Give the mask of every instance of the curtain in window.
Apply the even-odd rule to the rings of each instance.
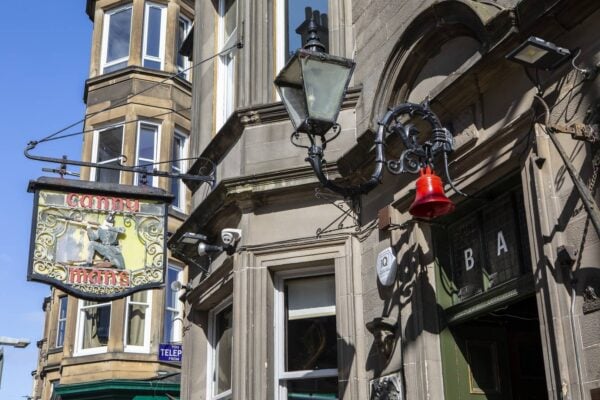
[[[129,319],[127,339],[127,345],[136,346],[144,346],[144,333],[147,305],[147,292],[139,292],[131,295],[128,313]]]
[[[84,316],[84,327],[82,347],[84,349],[106,346],[108,342],[108,338],[110,317],[110,306],[97,306],[83,310]],[[86,301],[85,306],[93,305],[95,303],[87,302]]]

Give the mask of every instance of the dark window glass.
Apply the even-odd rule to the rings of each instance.
[[[120,157],[122,153],[122,145],[123,129],[122,125],[114,128],[107,129],[98,133],[97,162],[100,164],[115,166],[120,166]],[[96,174],[95,178],[97,182],[114,183],[119,183],[120,179],[120,171],[111,169],[100,168],[96,168]]]
[[[98,151],[97,162],[101,163],[106,161],[113,160],[121,156],[122,146],[122,128],[120,125],[119,127],[111,128],[100,132],[98,142]]]
[[[147,32],[146,51],[146,55],[156,57],[160,57],[161,26],[161,22],[162,12],[160,8],[156,7],[148,7],[148,23]]]
[[[338,378],[322,378],[320,379],[312,379],[292,380],[287,382],[288,399],[300,400],[321,399],[338,399]]]
[[[150,172],[154,169],[157,133],[158,133],[158,126],[142,124],[141,123],[138,138],[138,151],[137,158],[138,166],[141,167]],[[146,178],[146,184],[152,186],[158,180],[153,176],[149,174]],[[138,175],[138,183],[144,183],[139,180],[142,178]]]
[[[84,301],[83,318],[82,349],[92,348],[106,346],[108,342],[110,326],[110,320],[111,310],[110,303],[100,303],[89,301]]]
[[[132,11],[131,8],[127,8],[109,15],[109,29],[107,45],[107,57],[106,62],[109,63],[124,57],[128,57],[129,53],[131,18]]]
[[[64,343],[65,330],[66,326],[66,318],[68,299],[66,296],[59,298],[58,311],[57,337],[56,340],[56,347],[62,347]]]
[[[180,18],[178,22],[178,30],[176,40],[176,63],[179,70],[184,70],[187,66],[187,57],[183,56],[179,51],[184,41],[189,29],[189,23],[186,19]],[[187,78],[188,74],[187,72],[181,75],[182,77]]]

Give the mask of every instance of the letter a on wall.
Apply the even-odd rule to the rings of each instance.
[[[164,282],[166,259],[166,237],[167,209],[172,197],[160,189],[143,186],[131,186],[43,177],[30,182],[28,191],[35,194],[34,202],[28,275],[28,279],[47,283],[79,298],[90,300],[109,300],[123,297],[137,291],[158,287]]]

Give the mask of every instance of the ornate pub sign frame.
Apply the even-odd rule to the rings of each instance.
[[[29,183],[28,192],[34,192],[34,202],[28,272],[28,280],[46,283],[76,297],[88,300],[105,301],[120,298],[141,290],[163,286],[167,259],[166,242],[168,207],[173,196],[161,189],[145,186],[131,186],[43,177]]]

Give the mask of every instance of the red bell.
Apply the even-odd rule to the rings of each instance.
[[[446,197],[440,177],[439,177],[432,172],[431,168],[428,166],[420,170],[420,176],[416,182],[416,196],[414,201],[409,208],[409,213],[415,217],[429,219],[448,214],[454,211],[455,206],[451,200]]]

